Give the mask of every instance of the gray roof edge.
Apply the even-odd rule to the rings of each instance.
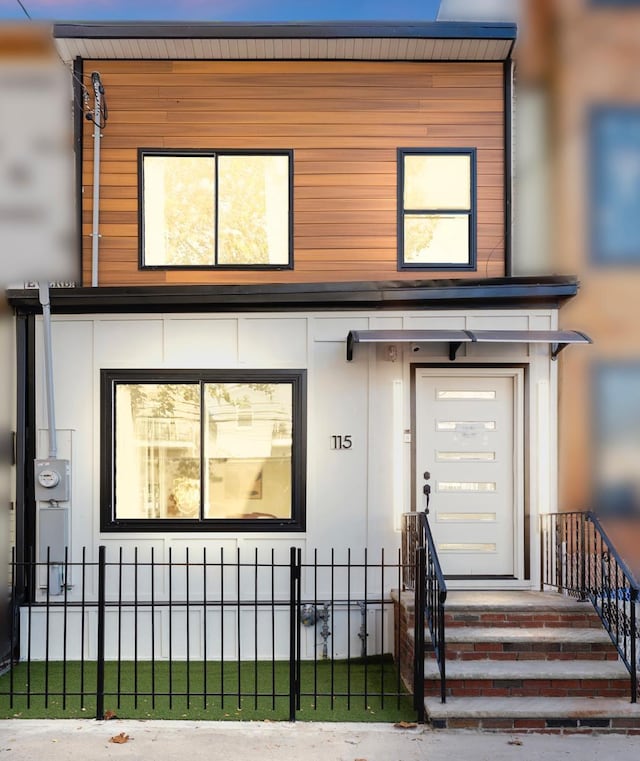
[[[506,22],[404,22],[378,21],[258,23],[232,22],[91,22],[73,21],[53,23],[53,36],[57,39],[317,39],[370,38],[478,39],[515,40],[517,35],[517,25]]]

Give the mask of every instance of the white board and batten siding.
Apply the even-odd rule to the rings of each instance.
[[[332,547],[337,562],[345,562],[349,547],[353,562],[360,562],[367,547],[371,563],[379,563],[382,548],[388,563],[397,561],[402,512],[425,507],[412,498],[412,413],[411,390],[415,365],[444,365],[454,373],[463,366],[506,364],[525,366],[526,384],[522,397],[528,438],[523,447],[523,467],[528,475],[516,522],[520,536],[525,516],[534,527],[538,514],[555,510],[556,364],[549,359],[549,346],[537,344],[490,344],[461,347],[456,362],[448,362],[448,344],[397,345],[392,353],[387,345],[357,345],[353,361],[346,362],[346,337],[350,330],[385,329],[503,329],[548,330],[556,328],[557,312],[551,309],[493,311],[429,311],[236,314],[175,314],[54,316],[52,325],[57,424],[61,446],[60,457],[71,457],[70,561],[79,563],[85,546],[88,560],[96,561],[98,545],[106,545],[109,560],[116,560],[120,546],[130,559],[136,546],[140,560],[148,559],[153,546],[156,562],[167,562],[170,548],[174,562],[183,559],[188,546],[191,560],[200,561],[205,547],[208,558],[219,557],[221,546],[230,561],[239,550],[243,557],[270,558],[273,547],[277,561],[285,563],[291,546],[301,547],[303,562],[312,562],[317,549],[318,562],[329,562]],[[205,530],[186,533],[100,533],[100,370],[105,369],[218,369],[305,369],[307,373],[307,428],[306,531],[293,533],[261,532],[225,533]],[[37,322],[37,396],[38,456],[46,456],[46,406],[41,346],[42,330]],[[531,546],[531,579],[523,579],[522,563],[515,563],[514,585],[537,586],[538,548]],[[332,449],[333,436],[351,436],[350,449]],[[387,590],[397,586],[397,578],[389,572]],[[69,600],[79,591],[72,577]],[[155,594],[167,595],[166,583]],[[516,539],[514,551],[523,552]]]

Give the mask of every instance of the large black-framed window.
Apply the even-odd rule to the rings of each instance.
[[[177,150],[142,148],[138,150],[139,226],[140,249],[139,264],[141,269],[290,269],[293,265],[293,150],[247,150],[229,151]]]
[[[471,270],[476,269],[476,152],[475,148],[455,149],[433,149],[403,148],[398,150],[398,270],[424,269]]]
[[[640,106],[597,106],[590,113],[590,246],[592,261],[601,266],[640,265],[640,150]]]
[[[306,455],[306,370],[101,370],[101,527],[103,531],[303,531],[305,527]]]

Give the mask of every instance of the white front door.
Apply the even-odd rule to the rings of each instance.
[[[523,433],[522,370],[509,368],[491,369],[461,368],[454,373],[447,369],[417,368],[415,388],[417,510],[423,510],[425,505],[423,472],[431,473],[430,524],[445,576],[517,577],[522,564],[521,525],[523,509]]]

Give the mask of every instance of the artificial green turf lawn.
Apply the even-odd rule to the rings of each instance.
[[[244,662],[206,662],[206,705],[203,695],[205,683],[205,663],[163,662],[145,662],[137,664],[108,662],[105,666],[105,712],[112,712],[120,718],[214,720],[287,720],[289,716],[289,664],[285,662]],[[397,672],[390,656],[366,660],[301,662],[301,707],[295,712],[298,720],[327,721],[369,721],[392,722],[416,717],[411,698],[398,682]],[[0,718],[95,718],[95,708],[96,666],[93,662],[85,663],[82,676],[80,662],[67,662],[66,669],[61,662],[32,662],[28,671],[26,663],[19,663],[13,670],[13,706],[9,705],[10,673],[0,677]],[[45,704],[43,693],[47,684],[49,697]],[[30,682],[30,700],[25,696]],[[137,702],[132,695],[135,690],[139,695]],[[62,697],[64,691],[68,695],[65,702]],[[79,695],[84,690],[84,701]],[[345,695],[350,691],[350,701]]]

